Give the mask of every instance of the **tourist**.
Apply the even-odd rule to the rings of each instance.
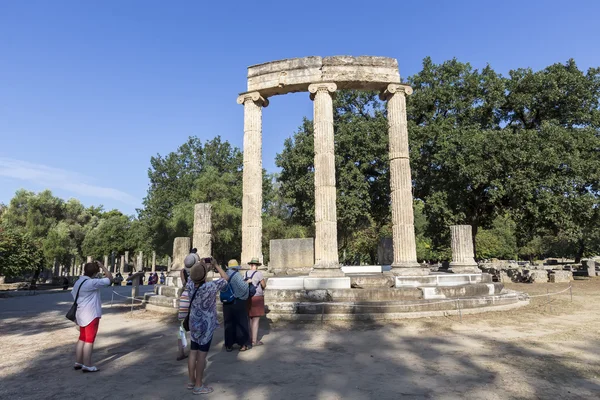
[[[144,285],[144,283],[145,275],[143,271],[142,272],[140,275],[140,282],[139,280],[140,284],[139,282],[140,285]]]
[[[132,272],[129,272],[128,276],[126,280],[127,281],[126,286],[131,286],[132,284],[132,276],[133,276]]]
[[[206,267],[198,262],[190,269],[190,279],[186,287],[190,298],[190,313],[189,322],[191,342],[188,364],[189,382],[187,388],[193,390],[193,394],[205,394],[213,392],[213,388],[203,385],[203,379],[206,359],[211,343],[214,331],[218,326],[216,307],[216,298],[219,291],[225,287],[229,278],[213,258],[211,259],[213,268],[219,273],[222,279],[206,282]]]
[[[121,286],[121,284],[124,278],[122,276],[120,272],[118,273],[117,273],[114,279],[113,285],[116,286]]]
[[[249,291],[248,285],[243,279],[239,272],[239,265],[237,260],[233,259],[228,262],[227,274],[230,278],[229,281],[235,298],[232,303],[223,303],[224,333],[225,347],[227,352],[232,352],[234,343],[240,345],[240,351],[247,351],[250,347],[250,338],[248,324],[248,317],[247,302]]]
[[[159,279],[158,276],[159,275],[155,272],[152,276],[153,280],[153,284],[157,284]]]
[[[200,261],[200,257],[197,253],[197,248],[191,248],[189,254],[185,257],[184,262],[184,267],[180,273],[180,278],[182,282],[182,286],[186,286],[188,279],[191,267],[195,265],[196,263]]]
[[[65,291],[67,290],[69,285],[69,281],[67,277],[65,277],[67,276],[63,277],[63,290]]]
[[[161,272],[160,279],[160,284],[163,285],[165,284],[166,276],[165,278],[164,272]]]
[[[81,370],[84,372],[97,372],[98,368],[92,365],[92,357],[93,345],[98,331],[99,323],[102,314],[101,307],[100,289],[111,285],[113,278],[109,270],[106,269],[103,264],[98,261],[84,264],[84,276],[80,277],[73,287],[72,292],[73,299],[77,298],[76,322],[79,327],[80,334],[76,347],[76,361],[74,365],[75,370]],[[105,277],[100,279],[92,279],[92,277],[97,275],[101,268]]]
[[[245,280],[249,285],[251,284],[256,287],[256,294],[248,299],[248,306],[250,321],[250,326],[252,346],[258,346],[263,345],[263,342],[258,340],[258,330],[260,317],[265,315],[264,296],[264,290],[266,287],[266,283],[262,272],[257,270],[258,266],[262,265],[258,259],[259,258],[254,258],[248,263],[251,269],[250,271],[246,271]]]
[[[184,352],[185,347],[187,347],[187,343],[186,332],[183,326],[183,322],[186,317],[189,313],[189,302],[190,302],[188,289],[184,289],[181,294],[179,298],[179,303],[178,318],[179,322],[178,337],[178,352],[177,361],[183,360],[187,357]]]

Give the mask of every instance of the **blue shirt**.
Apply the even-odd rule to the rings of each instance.
[[[229,283],[231,286],[235,297],[241,300],[247,300],[249,295],[248,283],[244,281],[242,276],[239,271],[234,276],[233,273],[237,270],[232,269],[228,269],[226,273],[230,278]]]

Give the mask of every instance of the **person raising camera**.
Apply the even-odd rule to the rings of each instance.
[[[84,267],[84,275],[80,277],[74,285],[71,293],[74,299],[77,297],[77,301],[76,322],[79,327],[79,339],[76,346],[76,361],[74,365],[74,370],[81,370],[84,372],[97,372],[98,368],[92,365],[92,355],[93,347],[98,330],[100,319],[102,315],[101,304],[100,289],[111,285],[113,277],[109,270],[99,261],[95,261],[90,263],[86,263]],[[101,269],[105,277],[100,279],[93,279],[100,271]]]
[[[226,286],[229,279],[227,275],[214,259],[210,258],[210,267],[221,276],[219,280],[206,282],[207,270],[205,263],[198,261],[190,270],[189,280],[186,287],[190,299],[189,310],[189,326],[191,342],[188,365],[189,382],[187,388],[193,390],[193,394],[205,394],[213,392],[213,388],[204,385],[203,380],[207,354],[209,350],[214,332],[218,327],[216,305],[217,293]]]

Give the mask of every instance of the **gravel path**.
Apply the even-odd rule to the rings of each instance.
[[[551,311],[544,298],[534,298],[529,306],[512,311],[464,316],[461,324],[457,317],[411,320],[380,324],[342,323],[331,325],[276,325],[265,322],[262,331],[265,345],[244,353],[226,353],[222,348],[222,329],[217,331],[209,357],[206,381],[215,388],[215,393],[207,397],[225,399],[416,399],[597,399],[600,392],[600,277],[592,280],[573,282],[573,303],[568,292],[552,297]],[[186,363],[175,361],[176,345],[176,321],[140,310],[131,313],[126,305],[109,306],[110,295],[107,291],[94,359],[101,372],[94,374],[84,374],[72,370],[73,348],[78,332],[64,316],[70,304],[67,293],[0,300],[0,399],[66,398],[107,399],[167,399],[193,396],[186,389]],[[510,288],[534,294],[553,292],[566,288],[568,284],[510,284]]]

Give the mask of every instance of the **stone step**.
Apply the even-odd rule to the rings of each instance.
[[[442,273],[437,273],[425,276],[396,276],[396,287],[412,287],[435,286],[452,286],[479,283],[492,283],[492,275],[484,273],[480,274],[464,274]]]
[[[178,301],[176,298],[162,295],[158,295],[153,293],[146,293],[144,296],[145,303],[157,306],[176,309],[178,308]]]
[[[183,290],[183,288],[181,288],[173,286],[159,285],[155,285],[154,287],[154,291],[157,295],[161,295],[169,297],[179,298]]]
[[[504,293],[492,296],[446,300],[393,301],[389,302],[333,302],[329,303],[297,302],[283,302],[271,304],[267,303],[268,317],[275,319],[281,318],[286,319],[303,319],[301,318],[287,318],[296,315],[311,315],[315,316],[326,315],[337,315],[341,320],[343,316],[390,314],[423,312],[468,309],[514,304],[529,301],[516,292],[508,291]]]
[[[470,297],[492,295],[498,294],[502,292],[504,285],[501,283],[478,283],[476,284],[471,284],[452,286],[422,287],[418,288],[423,291],[423,299],[440,299],[455,298]]]
[[[277,289],[265,289],[265,302],[269,303],[286,302],[321,302],[325,301],[334,302],[378,301],[382,302],[391,301],[400,301],[424,299],[440,299],[494,295],[502,292],[504,286],[500,283],[479,283],[463,285],[432,287],[428,286],[422,287],[378,288],[371,287],[346,289],[299,290]]]

